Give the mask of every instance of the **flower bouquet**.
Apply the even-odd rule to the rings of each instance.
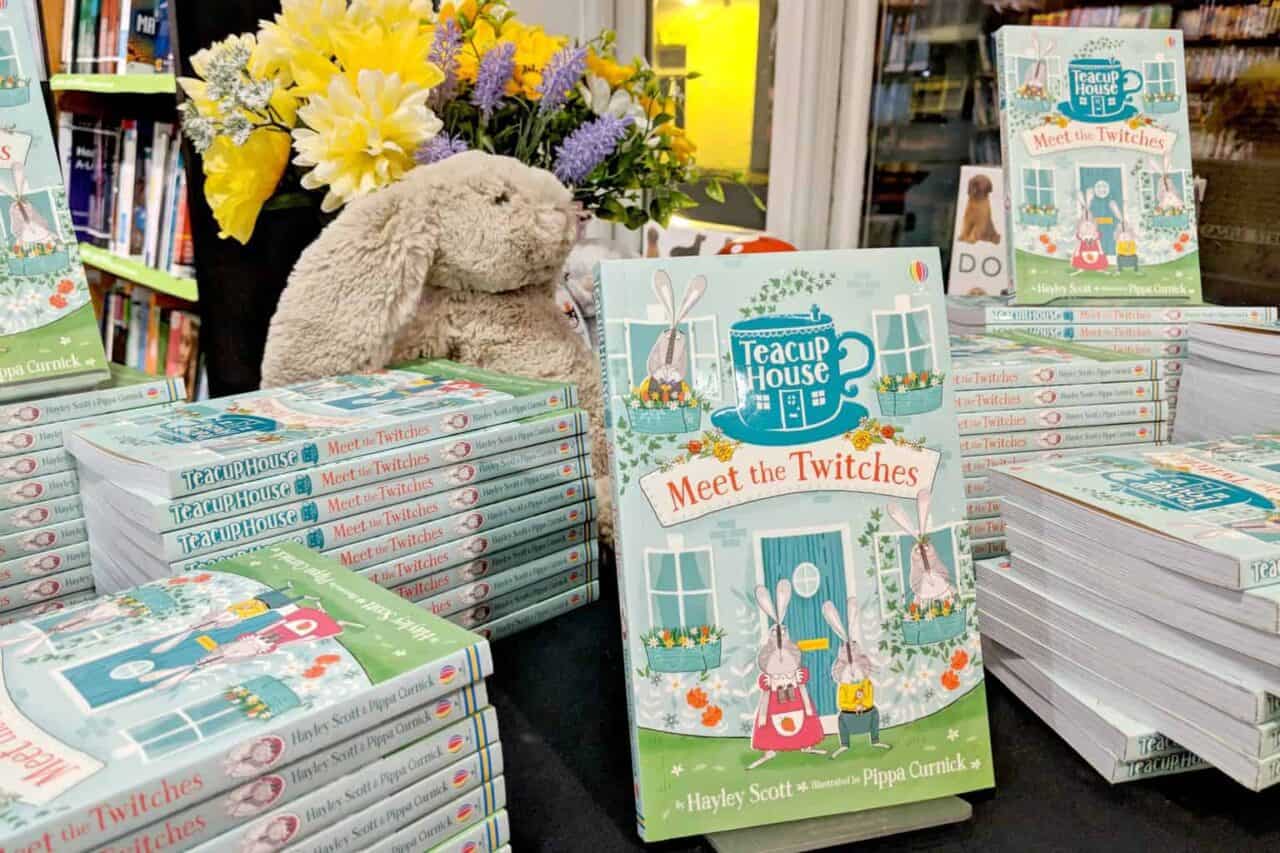
[[[1052,205],[1043,205],[1023,204],[1018,208],[1020,224],[1047,228],[1057,224],[1058,220],[1058,209]]]
[[[703,672],[717,667],[721,664],[722,640],[726,633],[721,627],[710,625],[679,628],[654,628],[641,636],[650,670],[654,672]]]
[[[524,23],[501,2],[444,3],[436,13],[428,0],[282,0],[281,11],[252,34],[233,35],[192,56],[196,77],[180,80],[186,99],[180,108],[184,131],[204,160],[205,194],[223,235],[247,243],[264,206],[292,205],[306,191],[324,192],[322,210],[329,212],[397,180],[416,165],[436,163],[468,148],[509,156],[553,172],[573,193],[584,214],[637,228],[652,220],[665,224],[674,212],[698,203],[677,187],[704,181],[694,161],[695,146],[676,122],[684,95],[639,59],[619,63],[610,31],[582,44]],[[724,200],[719,178],[705,180],[705,192],[714,201]]]
[[[627,401],[628,419],[633,430],[638,433],[655,434],[674,434],[696,431],[700,426],[705,403],[686,383],[681,382],[678,387],[664,384],[657,388],[652,388],[647,380],[642,385],[634,389]]]
[[[888,416],[901,416],[919,414],[939,409],[942,403],[942,395],[945,375],[937,372],[923,371],[917,373],[911,372],[901,375],[887,375],[881,377],[877,386],[877,395],[881,413]]]

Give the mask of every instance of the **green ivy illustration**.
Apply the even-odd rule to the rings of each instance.
[[[774,277],[767,280],[756,293],[747,300],[746,305],[739,309],[740,314],[745,318],[777,313],[779,302],[792,297],[817,294],[837,283],[835,273],[817,272],[797,268],[780,277]]]

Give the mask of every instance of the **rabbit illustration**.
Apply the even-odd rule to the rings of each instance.
[[[929,530],[931,523],[930,515],[931,493],[926,489],[917,494],[917,523],[913,524],[904,511],[896,505],[888,505],[887,510],[888,515],[906,535],[915,537],[915,542],[911,550],[911,567],[909,582],[915,601],[922,610],[926,610],[935,602],[941,603],[955,597],[955,590],[949,578],[947,569],[930,539]]]
[[[685,373],[687,358],[687,336],[679,327],[685,320],[688,313],[706,291],[707,283],[705,276],[696,276],[690,280],[680,307],[676,309],[671,279],[666,272],[659,270],[653,275],[653,291],[665,308],[670,327],[660,333],[648,356],[646,364],[649,375],[642,387],[643,393],[656,393],[658,389],[666,386],[672,391],[689,391]]]
[[[1019,91],[1022,96],[1029,98],[1044,98],[1048,96],[1047,68],[1046,59],[1052,52],[1055,45],[1053,41],[1048,41],[1042,46],[1039,41],[1038,37],[1033,36],[1032,44],[1035,61],[1030,67]]]
[[[25,245],[57,243],[58,238],[42,215],[38,212],[27,198],[27,187],[24,170],[21,165],[16,165],[12,168],[13,192],[0,185],[0,194],[13,200],[9,214],[10,231],[15,242]]]
[[[887,750],[892,746],[879,741],[880,715],[874,700],[874,689],[871,678],[876,668],[872,660],[862,647],[857,597],[852,595],[847,601],[847,622],[843,625],[835,605],[828,600],[823,603],[822,612],[825,620],[840,641],[837,650],[837,657],[831,668],[831,677],[837,686],[838,726],[840,745],[831,755],[832,760],[849,749],[853,736],[868,734],[872,747]]]
[[[1136,237],[1127,219],[1117,204],[1112,200],[1110,207],[1114,218],[1120,224],[1116,237],[1116,261],[1118,270],[1138,271],[1139,265]]]
[[[1088,190],[1078,204],[1079,221],[1076,228],[1077,245],[1070,262],[1074,270],[1073,275],[1086,271],[1105,271],[1108,266],[1107,258],[1101,247],[1099,231],[1090,211],[1094,196],[1093,190]]]
[[[784,622],[792,591],[790,582],[784,579],[778,582],[775,603],[764,586],[757,586],[755,591],[757,603],[770,624],[764,643],[757,656],[757,665],[760,673],[756,682],[761,694],[754,719],[751,748],[764,753],[746,768],[754,769],[775,757],[781,751],[800,751],[825,755],[825,750],[816,748],[823,738],[823,728],[807,690],[809,673],[803,665],[801,650],[790,638]]]
[[[1181,193],[1177,191],[1173,181],[1171,160],[1167,154],[1163,158],[1163,164],[1157,162],[1152,158],[1148,158],[1148,164],[1151,170],[1151,174],[1156,187],[1157,209],[1167,214],[1179,213],[1185,208],[1185,202]]]

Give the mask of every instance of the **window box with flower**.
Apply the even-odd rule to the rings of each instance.
[[[1020,224],[1045,228],[1052,227],[1058,223],[1058,211],[1055,205],[1041,205],[1023,204],[1018,211],[1018,217]]]
[[[0,107],[13,107],[28,104],[30,97],[29,80],[11,74],[0,77]]]
[[[29,244],[15,243],[10,249],[7,265],[10,275],[21,276],[32,276],[55,275],[65,271],[70,267],[68,252],[54,243],[35,243]]]
[[[1190,220],[1190,215],[1186,208],[1166,207],[1168,208],[1156,207],[1150,216],[1150,223],[1153,228],[1181,229],[1188,227]]]
[[[682,628],[655,628],[641,636],[650,671],[668,673],[703,672],[720,666],[722,650],[723,629],[712,624]]]
[[[882,376],[877,386],[877,397],[882,414],[893,417],[917,414],[935,410],[941,406],[945,375],[934,371],[921,371],[894,376],[890,375]]]
[[[632,429],[637,433],[654,434],[676,434],[696,431],[700,428],[705,402],[685,383],[681,382],[679,387],[664,385],[654,389],[647,382],[634,389],[627,401],[628,419]]]
[[[908,645],[929,645],[943,642],[961,635],[965,629],[967,615],[965,606],[955,603],[951,598],[940,602],[933,602],[923,608],[916,602],[911,603],[903,617],[903,642]]]
[[[1144,111],[1151,114],[1164,114],[1175,113],[1179,110],[1181,103],[1181,96],[1175,92],[1165,92],[1157,93],[1149,92],[1143,95],[1143,103]]]
[[[1014,91],[1010,99],[1011,105],[1015,108],[1022,111],[1035,114],[1047,113],[1053,110],[1053,101],[1046,89],[1033,86],[1023,85]]]

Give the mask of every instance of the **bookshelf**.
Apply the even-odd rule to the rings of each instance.
[[[153,291],[193,303],[198,301],[198,287],[195,279],[175,276],[167,272],[149,267],[135,259],[123,257],[91,244],[80,244],[80,252],[83,263],[130,282],[142,285]]]
[[[175,75],[168,73],[144,74],[62,73],[52,75],[50,79],[50,88],[55,92],[80,92],[106,94],[176,95],[177,88]]]

